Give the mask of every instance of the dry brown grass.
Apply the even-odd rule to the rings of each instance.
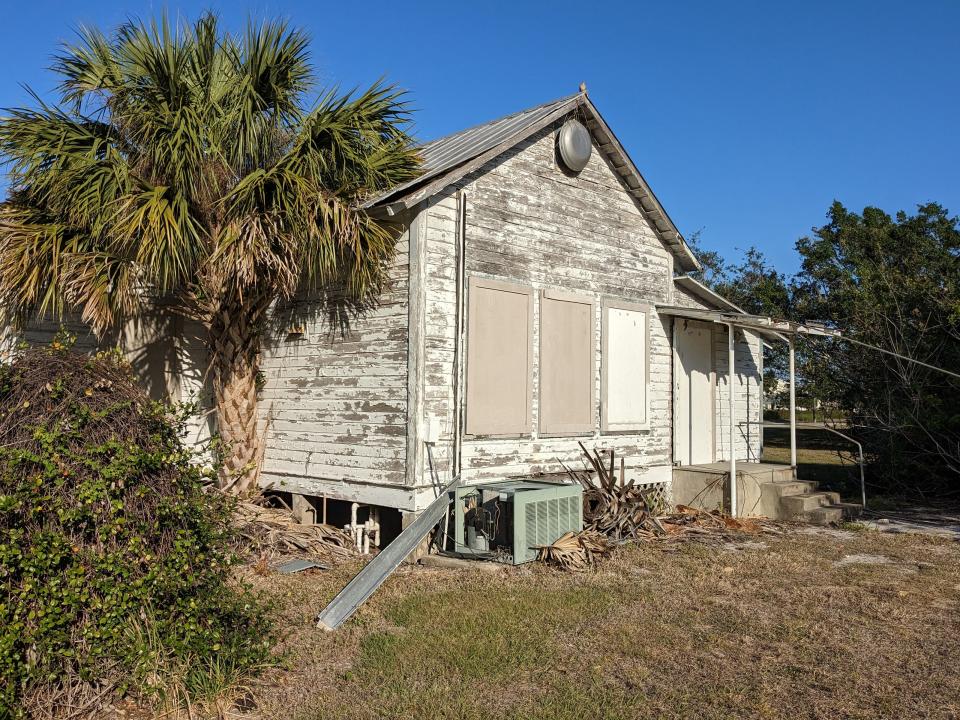
[[[402,567],[343,630],[328,634],[313,628],[313,618],[359,566],[351,564],[323,573],[255,578],[279,602],[289,633],[285,668],[268,672],[253,690],[265,718],[692,718],[952,718],[960,711],[960,544],[930,537],[850,532],[834,535],[793,533],[783,538],[749,538],[738,547],[708,547],[692,543],[674,546],[648,545],[624,548],[593,572],[574,576],[541,567],[506,568],[496,573]],[[853,554],[881,555],[891,560],[883,565],[833,564]]]

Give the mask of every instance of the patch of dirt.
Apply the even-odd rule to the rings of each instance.
[[[801,535],[829,537],[840,540],[854,540],[857,536],[856,532],[823,526],[804,526],[794,530],[795,533]]]
[[[888,556],[864,554],[860,554],[846,555],[832,564],[836,567],[859,564],[866,565],[880,565],[889,564],[893,562]]]

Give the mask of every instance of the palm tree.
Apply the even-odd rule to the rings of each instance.
[[[251,23],[241,36],[220,31],[216,17],[207,14],[193,25],[129,22],[108,35],[96,30],[81,30],[78,43],[64,46],[53,67],[59,78],[59,103],[9,111],[0,120],[0,150],[10,171],[9,195],[0,208],[0,305],[14,324],[75,312],[100,335],[158,304],[200,321],[207,334],[218,431],[225,447],[221,484],[239,493],[255,485],[260,441],[257,414],[257,361],[264,324],[278,306],[306,292],[341,312],[368,306],[383,288],[397,233],[394,228],[361,209],[365,198],[417,175],[419,159],[408,134],[409,112],[402,92],[380,82],[363,93],[320,92],[312,106],[305,101],[314,84],[305,33],[282,22]]]

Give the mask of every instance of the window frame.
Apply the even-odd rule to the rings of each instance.
[[[538,415],[537,419],[538,437],[548,438],[553,437],[580,437],[594,434],[597,429],[597,330],[596,314],[597,298],[589,294],[560,291],[547,288],[540,290],[540,305],[538,317],[539,325],[537,369],[537,385]],[[545,426],[543,410],[544,387],[543,378],[544,339],[543,332],[543,310],[544,300],[576,303],[590,306],[590,422],[582,426],[557,429]]]
[[[529,285],[470,274],[468,278],[468,295],[464,304],[467,314],[465,326],[463,384],[463,437],[472,439],[487,438],[518,439],[533,437],[533,412],[532,407],[535,340],[534,296],[535,288]],[[524,431],[470,432],[470,387],[471,337],[476,337],[473,331],[476,316],[471,310],[474,290],[478,288],[484,288],[492,290],[525,295],[527,300],[527,333],[528,337],[527,348],[525,408]]]
[[[653,307],[651,303],[625,300],[613,297],[604,297],[601,306],[601,379],[600,424],[601,433],[608,435],[623,435],[649,431],[651,427],[650,410],[651,381],[650,368],[651,346],[651,329],[653,317]],[[608,416],[609,371],[610,341],[609,318],[608,309],[624,310],[644,313],[646,317],[644,339],[644,357],[643,361],[645,382],[644,407],[644,421],[639,423],[619,424],[612,428]]]

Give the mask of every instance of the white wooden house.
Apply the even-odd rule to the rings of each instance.
[[[590,447],[612,448],[627,461],[628,475],[669,490],[674,466],[718,462],[730,457],[729,412],[733,396],[737,425],[733,451],[740,460],[759,460],[762,354],[759,334],[737,332],[734,391],[730,394],[726,326],[662,314],[661,307],[730,311],[730,304],[684,274],[698,268],[697,261],[635,165],[585,93],[577,94],[425,144],[422,177],[371,201],[370,206],[402,222],[405,229],[394,267],[395,287],[378,312],[355,323],[346,341],[331,339],[325,326],[308,327],[302,336],[288,337],[281,327],[264,352],[264,412],[270,415],[269,443],[261,481],[291,492],[416,511],[434,498],[428,451],[441,480],[460,475],[467,482],[562,473],[561,461],[579,466],[579,441]],[[584,169],[569,171],[557,153],[557,131],[573,118],[587,128],[593,145]]]
[[[628,476],[663,488],[665,494],[685,502],[732,458],[775,479],[793,479],[792,470],[758,465],[761,452],[762,335],[772,336],[770,329],[686,275],[699,263],[630,157],[586,94],[582,92],[425,144],[423,176],[370,201],[370,208],[402,224],[403,232],[392,269],[392,287],[377,310],[356,321],[343,338],[318,319],[296,328],[278,323],[264,341],[262,407],[267,443],[260,483],[280,491],[321,499],[417,513],[435,496],[430,464],[443,482],[460,474],[464,482],[559,474],[563,463],[580,465],[579,441],[591,448],[611,449],[626,460]],[[151,361],[160,390],[182,400],[200,393],[204,350],[178,320],[166,319],[130,335],[127,344]],[[571,170],[558,150],[558,133],[573,120],[587,129],[583,169]],[[744,491],[734,510],[750,513],[770,509]]]

